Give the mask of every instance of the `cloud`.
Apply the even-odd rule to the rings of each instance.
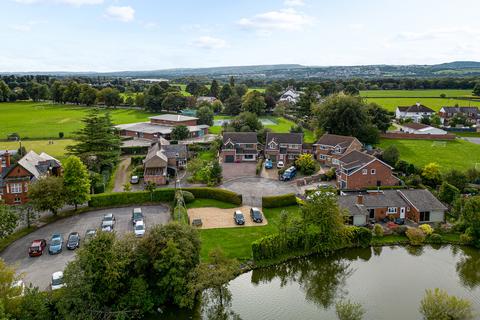
[[[103,0],[12,0],[18,3],[25,4],[42,4],[49,3],[60,4],[64,4],[76,6],[89,5],[97,5],[101,4],[105,1]]]
[[[46,23],[46,21],[32,21],[21,24],[18,24],[10,25],[9,28],[15,31],[22,32],[29,32],[31,31],[33,26],[44,23]]]
[[[225,48],[227,45],[226,41],[222,39],[209,36],[201,36],[191,43],[195,46],[206,49],[216,49]]]
[[[135,11],[132,7],[128,6],[111,6],[107,8],[106,12],[106,16],[112,19],[118,20],[124,22],[129,22],[134,20]]]
[[[313,19],[309,16],[299,12],[292,8],[289,8],[276,11],[271,11],[255,15],[253,18],[243,18],[238,21],[239,25],[245,28],[256,29],[261,32],[268,32],[273,30],[296,31],[301,30],[313,23]]]
[[[401,32],[397,34],[393,37],[394,40],[405,41],[423,41],[440,39],[444,39],[452,37],[463,37],[461,36],[480,37],[480,31],[469,27],[458,27],[456,28],[444,28],[432,29],[422,32]]]
[[[305,5],[304,0],[285,0],[284,3],[284,5],[289,7],[298,6],[303,6]]]

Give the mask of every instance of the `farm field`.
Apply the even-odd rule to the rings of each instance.
[[[438,112],[443,106],[454,106],[457,104],[460,106],[476,106],[480,107],[480,100],[476,101],[464,100],[449,98],[411,98],[407,97],[403,98],[392,98],[384,97],[382,98],[365,98],[367,102],[371,102],[376,103],[388,110],[394,112],[397,106],[409,106],[413,105],[418,102]]]
[[[0,127],[0,139],[6,139],[8,134],[15,132],[19,134],[22,139],[58,138],[59,132],[63,132],[66,138],[71,137],[73,132],[77,130],[81,127],[81,120],[85,115],[89,108],[70,105],[57,105],[49,103],[37,102],[17,102],[13,103],[0,103],[0,110],[2,124]],[[143,111],[127,109],[111,109],[110,112],[114,123],[119,124],[146,121],[152,114]]]
[[[21,141],[21,143],[26,149],[28,151],[32,150],[39,154],[42,152],[44,152],[58,159],[58,160],[62,160],[65,158],[66,146],[74,144],[74,140],[68,139],[63,139],[59,140],[52,140],[53,144],[49,143],[50,140],[29,140]],[[20,142],[14,141],[0,141],[0,150],[16,150],[20,147]]]
[[[365,97],[436,97],[440,98],[440,94],[444,94],[448,97],[472,97],[472,90],[470,89],[465,90],[455,89],[429,89],[427,90],[366,90],[360,91],[360,96]]]
[[[461,140],[443,142],[427,140],[385,139],[381,139],[379,147],[383,149],[391,145],[395,145],[398,149],[400,154],[400,159],[410,162],[421,167],[431,162],[435,162],[439,164],[443,172],[453,169],[465,170],[475,166],[480,169],[480,145]]]

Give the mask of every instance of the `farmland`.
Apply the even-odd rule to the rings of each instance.
[[[382,150],[391,145],[395,145],[398,149],[400,154],[400,159],[410,162],[420,167],[432,162],[436,162],[441,166],[441,170],[444,172],[450,169],[454,169],[465,170],[474,166],[480,167],[480,145],[461,140],[443,142],[437,142],[429,140],[409,140],[403,139],[399,140],[387,139],[382,139],[379,146]]]

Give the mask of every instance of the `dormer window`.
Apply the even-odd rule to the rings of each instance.
[[[234,145],[235,146],[233,142],[229,140],[226,144],[225,142],[225,149],[234,149]]]
[[[276,149],[277,145],[277,143],[274,143],[276,142],[272,140],[269,144],[269,148],[272,149]]]

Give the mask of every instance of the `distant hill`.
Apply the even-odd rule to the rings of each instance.
[[[238,78],[261,79],[328,79],[360,77],[365,78],[387,78],[410,77],[414,78],[437,77],[453,77],[480,76],[480,62],[472,61],[456,61],[434,65],[370,65],[348,66],[306,66],[295,64],[262,65],[244,66],[233,66],[202,68],[184,68],[142,71],[124,71],[100,73],[96,72],[26,72],[14,74],[38,74],[62,76],[100,76],[142,78],[160,78],[171,79],[187,77],[199,77],[225,79],[231,76]]]

